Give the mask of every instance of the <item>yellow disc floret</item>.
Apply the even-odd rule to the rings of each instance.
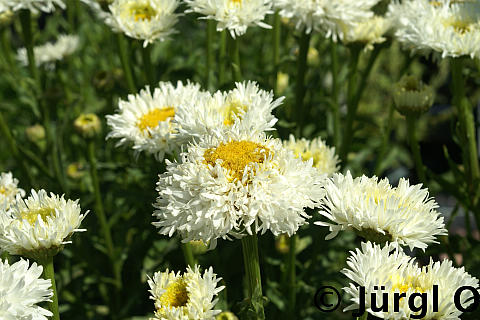
[[[130,15],[134,17],[135,21],[143,20],[147,20],[150,21],[152,17],[156,15],[156,12],[150,5],[146,4],[144,5],[133,5],[130,9]]]
[[[157,108],[152,110],[140,117],[137,123],[137,127],[143,132],[149,128],[154,128],[158,126],[159,122],[165,121],[169,118],[174,117],[175,113],[175,109],[172,107],[168,107],[164,108]]]
[[[418,283],[419,281],[413,277],[409,276],[410,277],[405,278],[398,276],[391,276],[390,279],[391,279],[393,283],[392,287],[392,291],[398,290],[401,293],[407,293],[409,289],[413,289],[413,291],[419,293],[424,293],[425,291],[423,287]]]
[[[38,215],[45,223],[47,217],[53,217],[55,214],[55,209],[53,208],[41,208],[37,209],[25,211],[21,213],[21,217],[22,219],[26,219],[31,225],[35,225],[36,222],[38,218]]]
[[[188,297],[187,284],[183,278],[179,278],[168,285],[165,292],[159,297],[160,308],[167,307],[181,307],[186,305],[188,301]]]
[[[221,166],[229,171],[232,180],[241,180],[246,166],[253,163],[263,163],[265,158],[269,156],[270,150],[260,144],[254,142],[241,140],[243,141],[233,141],[226,143],[222,143],[217,147],[206,150],[204,154],[204,162],[209,165],[215,166],[216,160],[221,159],[222,161]]]

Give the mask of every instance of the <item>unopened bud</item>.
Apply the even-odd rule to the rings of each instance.
[[[39,124],[34,125],[26,128],[25,131],[28,140],[34,143],[37,143],[45,139],[45,130],[43,126]]]
[[[83,114],[78,117],[74,122],[74,127],[81,136],[85,138],[91,138],[100,133],[101,129],[101,124],[99,118],[95,114],[89,113],[91,114]]]
[[[430,86],[426,85],[419,79],[413,76],[404,76],[394,87],[393,97],[396,108],[403,115],[419,115],[426,112],[433,105],[434,99],[434,93]]]
[[[226,311],[221,313],[216,316],[216,320],[238,320],[238,317],[236,315],[229,311]]]

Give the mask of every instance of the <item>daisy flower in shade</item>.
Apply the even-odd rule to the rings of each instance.
[[[2,0],[4,6],[9,8],[13,11],[17,11],[22,9],[26,9],[36,13],[40,11],[48,13],[54,11],[57,6],[64,10],[66,7],[64,0]]]
[[[79,37],[75,35],[60,35],[57,41],[53,43],[48,43],[34,48],[34,53],[36,65],[39,66],[43,65],[52,66],[54,62],[63,60],[66,57],[74,53],[77,49],[79,45]],[[24,66],[28,66],[28,60],[27,53],[25,48],[20,48],[17,53],[17,58]]]
[[[345,43],[359,43],[365,45],[365,50],[372,50],[374,45],[384,42],[386,39],[384,36],[391,27],[390,20],[384,17],[380,16],[374,16],[374,17],[367,19],[357,23],[353,26],[348,28],[345,33],[343,41]]]
[[[118,113],[114,115],[107,115],[107,124],[111,127],[111,131],[106,138],[119,138],[117,145],[132,144],[136,155],[143,151],[149,154],[153,154],[159,161],[163,160],[165,153],[171,154],[178,149],[178,144],[175,138],[177,134],[178,126],[173,120],[176,115],[178,107],[184,104],[189,106],[206,94],[200,90],[200,85],[196,84],[188,83],[184,85],[179,81],[176,86],[167,82],[160,82],[158,87],[154,89],[153,94],[148,86],[135,95],[132,94],[128,95],[128,101],[120,100]],[[195,109],[190,106],[190,110]]]
[[[332,1],[328,0],[276,0],[275,5],[282,17],[289,18],[295,24],[297,29],[304,30],[309,34],[313,30],[326,33],[327,37],[332,36],[335,41],[338,38],[343,39],[347,27],[352,26],[356,23],[371,18],[375,14],[370,10],[381,0],[361,0],[357,1],[341,0]]]
[[[29,262],[22,259],[11,265],[6,261],[0,261],[0,318],[6,320],[27,320],[47,320],[47,317],[53,316],[51,312],[37,305],[42,302],[49,301],[53,294],[51,287],[51,281],[40,278],[43,268],[35,263],[29,266]]]
[[[418,51],[428,53],[432,51],[440,53],[442,58],[449,57],[469,56],[473,58],[479,56],[480,50],[480,1],[452,1],[442,0],[438,1],[420,0],[414,1],[395,1],[390,4],[388,14],[393,20],[395,36],[405,47],[414,51]]]
[[[456,290],[463,286],[470,286],[478,290],[479,281],[466,272],[463,268],[456,268],[452,266],[452,262],[448,260],[437,262],[430,261],[428,265],[420,267],[415,263],[413,258],[406,255],[403,251],[397,250],[392,245],[381,246],[369,242],[361,244],[361,250],[357,248],[355,252],[351,251],[351,255],[347,260],[348,267],[341,271],[351,280],[350,286],[343,289],[351,296],[350,301],[354,303],[343,311],[358,309],[360,302],[360,292],[359,287],[365,287],[365,306],[368,313],[383,319],[409,319],[414,315],[423,319],[458,319],[462,312],[457,309],[454,303],[454,298]],[[426,294],[425,313],[422,318],[421,310],[415,312],[407,305],[411,294]],[[460,296],[460,303],[465,309],[473,303],[473,292],[466,290]],[[373,302],[377,307],[382,305],[382,293],[388,293],[388,312],[372,310]],[[434,285],[438,286],[438,311],[434,313]],[[395,310],[394,296],[399,296],[398,310]],[[372,301],[371,293],[376,292],[377,301]],[[418,307],[418,296],[415,301]]]
[[[217,21],[217,31],[228,30],[233,38],[245,34],[248,27],[255,25],[265,28],[270,28],[272,27],[263,22],[264,19],[267,14],[273,14],[272,5],[273,1],[269,0],[184,0],[192,8],[186,12],[195,12],[204,15],[206,19],[212,19]]]
[[[296,156],[300,158],[304,161],[311,159],[313,160],[313,166],[317,168],[321,172],[329,175],[338,171],[339,167],[338,165],[339,161],[338,157],[335,153],[335,148],[327,146],[325,142],[319,137],[309,140],[302,138],[296,140],[294,136],[290,135],[288,141],[284,141],[284,146],[294,152]]]
[[[335,173],[325,184],[326,196],[323,200],[320,214],[326,217],[331,222],[314,222],[318,225],[328,226],[331,232],[325,239],[330,239],[336,236],[340,230],[353,229],[362,237],[375,242],[395,242],[399,244],[409,246],[411,250],[415,247],[425,250],[429,243],[437,243],[434,238],[439,235],[446,235],[447,231],[444,227],[444,220],[436,210],[438,206],[434,199],[429,197],[428,189],[423,189],[421,184],[411,186],[408,181],[402,178],[397,187],[392,187],[387,178],[378,181],[377,177],[369,178],[364,176],[353,179],[349,171],[346,175]]]
[[[23,199],[18,195],[15,203],[11,206],[11,210],[5,213],[0,215],[0,247],[12,255],[20,255],[38,260],[40,260],[46,256],[50,256],[59,252],[65,244],[71,243],[70,238],[74,232],[87,231],[84,229],[79,229],[81,223],[87,213],[81,214],[81,209],[77,201],[67,200],[51,192],[50,197],[45,190],[36,191],[32,189],[31,194],[28,198]]]
[[[90,3],[90,5],[96,12],[99,17],[116,32],[122,32],[133,39],[143,40],[144,47],[157,40],[162,41],[166,40],[169,36],[176,32],[173,27],[177,23],[179,15],[174,12],[180,4],[180,0],[114,0],[109,6],[109,12],[102,11],[100,6],[96,3]]]
[[[272,130],[277,120],[272,114],[272,111],[282,103],[284,97],[274,100],[273,92],[268,92],[260,89],[257,83],[249,81],[248,82],[236,83],[236,88],[227,92],[218,91],[212,95],[206,95],[196,101],[193,107],[191,103],[180,106],[176,115],[175,120],[178,124],[181,138],[183,142],[208,134],[213,130],[221,128],[229,128],[233,126],[241,127],[247,131],[254,131],[259,132]]]
[[[148,283],[150,287],[151,299],[154,300],[156,310],[155,317],[149,320],[163,319],[161,320],[214,320],[216,315],[222,311],[213,309],[218,300],[216,297],[220,291],[224,290],[224,286],[217,287],[218,283],[221,279],[216,277],[211,267],[202,274],[201,274],[198,264],[193,269],[188,266],[185,273],[182,274],[167,270],[164,272],[156,272],[152,278],[149,278]]]
[[[15,202],[16,195],[20,195],[20,197],[25,196],[25,191],[18,187],[18,179],[14,178],[11,172],[2,172],[0,175],[0,208],[5,205],[7,209]]]
[[[323,186],[326,176],[312,166],[312,159],[305,162],[299,159],[289,150],[283,147],[280,140],[266,137],[264,133],[253,133],[236,128],[228,131],[215,131],[188,146],[188,151],[181,154],[181,162],[167,162],[167,171],[161,175],[157,187],[159,195],[154,205],[156,209],[154,215],[158,220],[152,224],[158,227],[161,234],[171,236],[176,232],[180,234],[184,242],[196,240],[210,241],[210,248],[215,247],[217,238],[229,239],[259,232],[264,233],[269,230],[275,235],[284,234],[293,235],[301,225],[306,224],[308,216],[303,209],[317,207],[324,194]]]

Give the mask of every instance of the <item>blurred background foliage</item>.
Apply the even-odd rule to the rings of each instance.
[[[82,208],[91,211],[82,225],[89,231],[74,235],[73,242],[55,258],[61,315],[65,319],[146,319],[154,310],[146,281],[156,270],[184,270],[185,264],[178,239],[161,236],[151,224],[157,177],[164,169],[164,165],[143,154],[136,160],[129,148],[115,148],[115,141],[104,140],[108,131],[104,116],[114,113],[119,99],[125,99],[128,92],[119,57],[116,35],[79,2],[69,0],[67,10],[35,16],[34,39],[36,45],[55,40],[59,33],[79,34],[80,49],[65,60],[42,72],[44,87],[41,94],[51,112],[62,170],[66,183],[63,189],[53,174],[50,154],[46,152],[45,140],[26,129],[42,122],[29,71],[6,53],[5,46],[10,46],[14,52],[23,45],[18,18],[1,30],[3,48],[0,57],[0,110],[33,176],[31,185],[9,150],[6,139],[0,138],[0,171],[13,171],[23,189],[42,188],[80,201]],[[393,109],[392,87],[406,73],[417,75],[436,90],[435,105],[419,120],[418,133],[424,162],[428,169],[428,187],[438,202],[449,226],[449,236],[440,238],[440,244],[430,246],[426,252],[414,251],[420,262],[448,257],[478,278],[480,274],[480,241],[478,229],[459,197],[458,179],[462,178],[461,153],[456,132],[456,111],[451,106],[449,64],[426,57],[411,56],[396,43],[389,40],[371,52],[361,51],[359,71],[365,70],[372,54],[378,54],[366,83],[355,122],[355,131],[347,166],[355,176],[362,175],[388,177],[394,186],[400,177],[408,177],[414,183],[418,183],[407,141],[405,119]],[[263,89],[271,90],[275,87],[276,71],[280,72],[277,95],[285,95],[286,101],[275,112],[279,120],[276,134],[285,140],[292,133],[299,137],[311,138],[319,136],[333,144],[331,41],[318,34],[312,36],[308,59],[305,123],[301,131],[296,122],[295,87],[299,36],[287,21],[282,21],[280,65],[272,65],[272,31],[253,27],[239,40],[243,78],[259,82]],[[324,241],[327,229],[311,224],[301,228],[297,262],[298,295],[296,308],[299,319],[351,319],[351,313],[340,311],[349,304],[346,296],[335,313],[322,313],[314,306],[313,296],[320,285],[332,285],[339,289],[347,285],[347,279],[339,271],[345,266],[349,251],[361,242],[352,232],[346,232],[330,241]],[[206,71],[205,43],[206,23],[191,13],[182,17],[171,40],[151,45],[156,81],[190,80],[204,84]],[[79,114],[95,112],[102,121],[102,133],[95,140],[102,197],[121,267],[122,287],[116,291],[110,265],[94,210],[94,196],[86,154],[86,142],[73,130],[73,121]],[[287,305],[284,291],[287,243],[268,234],[260,236],[260,248],[267,319],[283,319]],[[244,296],[242,255],[239,241],[220,241],[216,250],[197,255],[198,262],[205,267],[212,265],[226,287],[220,296],[219,308],[237,311]],[[341,117],[345,117],[349,48],[337,43],[339,58],[338,82]],[[132,63],[137,90],[147,84],[139,41],[125,38]],[[467,94],[475,106],[479,99],[480,63],[475,61],[468,64]],[[232,87],[231,73],[223,84],[213,80],[213,89],[226,89]],[[480,309],[472,314],[464,315],[463,319],[480,319]],[[218,46],[220,34],[216,32],[214,48],[218,58]],[[312,222],[321,218],[311,211]],[[385,131],[389,120],[392,125],[390,133]]]

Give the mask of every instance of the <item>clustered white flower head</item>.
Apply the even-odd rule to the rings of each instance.
[[[5,208],[8,210],[11,204],[15,202],[16,196],[19,195],[22,197],[25,195],[25,191],[18,187],[18,179],[14,178],[11,172],[2,172],[0,175],[0,209]]]
[[[175,32],[174,25],[177,23],[179,14],[174,12],[180,4],[180,0],[114,0],[109,6],[110,12],[102,12],[99,4],[90,4],[97,12],[98,16],[106,21],[105,22],[116,31],[125,33],[129,37],[143,41],[144,47],[151,43],[158,40],[162,42]]]
[[[245,34],[248,27],[255,25],[265,28],[271,28],[269,25],[263,22],[266,15],[273,13],[272,8],[273,1],[269,0],[184,0],[192,8],[186,12],[195,12],[204,15],[206,19],[212,19],[217,21],[217,31],[228,30],[233,38]]]
[[[191,83],[184,85],[179,81],[176,86],[167,82],[160,82],[158,87],[154,88],[152,93],[148,86],[135,95],[132,94],[128,95],[128,101],[120,100],[118,113],[113,115],[107,115],[107,124],[111,127],[111,131],[106,138],[119,138],[117,145],[133,144],[133,148],[136,155],[143,151],[149,154],[153,154],[159,160],[163,160],[165,154],[170,154],[179,149],[176,138],[178,131],[178,125],[173,121],[178,111],[179,106],[184,105],[189,105],[198,101],[205,93],[200,90],[200,85]],[[189,106],[188,110],[195,109]]]
[[[319,137],[310,140],[304,139],[306,138],[297,139],[291,134],[288,141],[284,141],[284,146],[294,152],[296,156],[300,158],[304,161],[311,159],[313,160],[313,166],[317,168],[322,173],[330,175],[338,171],[339,167],[338,165],[339,161],[338,157],[335,153],[335,147],[330,147]]]
[[[43,45],[34,47],[35,64],[38,66],[44,65],[51,66],[54,62],[62,60],[76,51],[79,45],[79,37],[76,35],[60,35],[57,41],[53,43],[47,43]],[[23,65],[28,66],[28,61],[27,52],[25,48],[20,48],[17,54],[17,58]]]
[[[372,50],[374,44],[383,43],[386,39],[384,36],[391,27],[391,20],[387,18],[380,16],[375,16],[357,23],[354,26],[346,28],[346,31],[343,39],[344,43],[360,43],[365,45],[365,49]]]
[[[434,199],[429,197],[428,189],[423,189],[421,184],[411,186],[408,181],[402,178],[397,187],[392,187],[387,178],[378,181],[377,177],[369,178],[364,176],[353,179],[349,171],[346,175],[334,174],[325,184],[326,196],[323,200],[320,214],[326,217],[331,222],[315,222],[317,225],[328,226],[331,233],[325,238],[330,239],[336,236],[340,230],[353,229],[366,239],[375,240],[379,242],[394,242],[400,245],[408,246],[412,249],[416,247],[424,250],[431,243],[436,243],[436,236],[447,234],[444,224],[444,220],[436,210],[438,206]]]
[[[154,216],[159,220],[152,224],[158,227],[161,234],[171,236],[176,232],[180,234],[184,242],[195,240],[210,241],[210,246],[215,247],[217,238],[229,239],[259,232],[264,233],[269,230],[275,235],[284,234],[293,235],[308,217],[304,209],[317,207],[324,194],[323,185],[326,176],[312,166],[312,160],[304,161],[295,157],[293,152],[283,147],[280,140],[267,137],[264,133],[251,133],[236,127],[229,130],[219,130],[208,135],[189,145],[187,151],[181,154],[181,162],[167,162],[167,172],[161,175],[157,187],[159,195],[154,205],[155,209]]]
[[[0,12],[8,10],[17,11],[22,9],[26,9],[36,13],[40,11],[48,13],[52,12],[56,9],[55,5],[63,9],[67,8],[63,0],[2,0],[2,2],[0,5]]]
[[[6,261],[0,261],[0,318],[4,320],[47,320],[47,317],[53,316],[51,312],[37,305],[39,303],[49,301],[53,294],[51,287],[51,281],[40,278],[43,268],[35,263],[30,266],[28,260],[22,259],[11,265]]]
[[[32,189],[31,194],[28,198],[22,199],[18,194],[16,201],[8,212],[0,212],[0,248],[12,255],[20,255],[36,259],[40,259],[46,255],[53,255],[62,249],[65,244],[72,243],[69,239],[74,232],[78,232],[85,231],[85,229],[79,229],[81,223],[87,213],[81,215],[81,209],[77,201],[65,200],[63,196],[61,197],[52,193],[49,196],[45,190],[36,191]]]
[[[451,57],[469,56],[473,58],[479,56],[480,52],[480,1],[456,1],[442,0],[438,1],[420,0],[414,1],[395,1],[390,4],[388,14],[393,21],[395,33],[395,37],[408,49],[425,53],[436,52],[440,53],[442,58]]]
[[[324,33],[328,37],[332,36],[335,41],[338,38],[342,40],[347,29],[362,21],[366,21],[375,15],[371,9],[381,0],[361,0],[357,1],[343,0],[338,0],[334,1],[328,0],[275,0],[275,6],[279,11],[281,16],[292,19],[295,24],[297,29],[304,30],[308,33],[312,32],[313,30]]]
[[[156,272],[152,278],[147,281],[150,287],[151,298],[155,303],[155,317],[149,320],[189,320],[193,319],[214,320],[216,315],[222,311],[213,309],[218,300],[217,296],[219,292],[223,290],[224,286],[216,287],[222,278],[217,278],[211,267],[202,274],[201,274],[198,264],[193,269],[188,266],[185,273],[182,274],[167,270],[164,272]]]
[[[419,315],[421,311],[413,312],[408,305],[408,298],[415,293],[426,293],[427,298],[426,315],[421,319],[458,319],[462,312],[456,308],[453,301],[456,290],[463,286],[470,286],[478,290],[479,281],[466,272],[463,268],[454,268],[451,261],[433,262],[431,259],[429,264],[420,268],[413,259],[400,250],[396,250],[391,244],[387,244],[383,248],[379,245],[369,242],[361,244],[361,250],[357,248],[354,253],[352,250],[347,262],[348,267],[341,271],[352,281],[349,287],[343,288],[351,297],[352,304],[343,311],[358,309],[360,300],[359,286],[365,287],[365,304],[367,312],[382,319],[410,319],[411,315]],[[375,292],[377,297],[376,306],[382,305],[382,293],[388,293],[388,312],[379,311],[375,312],[371,308],[372,304],[371,293]],[[462,294],[460,300],[462,306],[466,308],[473,303],[473,293],[466,289]],[[438,312],[433,312],[433,285],[438,285]],[[399,301],[399,312],[394,312],[394,292],[399,294],[403,293],[407,295]],[[383,285],[385,289],[381,290]]]
[[[237,83],[235,88],[227,92],[218,91],[211,95],[205,95],[193,103],[186,103],[179,107],[175,119],[179,126],[180,135],[183,142],[189,141],[193,138],[198,138],[220,128],[227,129],[231,127],[240,126],[245,130],[249,132],[260,132],[274,130],[273,127],[278,119],[272,115],[272,111],[280,105],[283,101],[284,97],[279,98],[274,100],[273,92],[268,92],[260,89],[256,82],[249,81],[247,82]]]

